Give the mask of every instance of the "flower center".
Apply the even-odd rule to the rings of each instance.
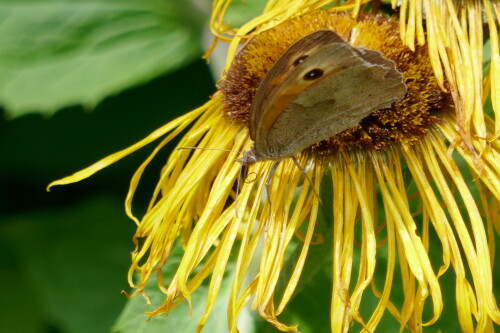
[[[309,149],[320,155],[328,155],[342,148],[381,149],[396,144],[414,142],[426,134],[430,126],[439,120],[439,112],[453,112],[453,104],[449,95],[441,90],[434,75],[426,47],[418,47],[413,51],[406,47],[399,38],[397,21],[380,16],[364,15],[354,18],[348,15],[322,10],[303,15],[289,20],[250,38],[235,57],[220,88],[223,95],[224,111],[228,119],[248,126],[253,103],[260,83],[279,58],[294,44],[306,36],[318,30],[333,30],[346,42],[360,50],[377,50],[386,58],[394,62],[398,71],[403,74],[403,81],[407,88],[404,98],[383,109],[375,109],[357,124],[327,139],[313,144]],[[324,77],[324,71],[318,67],[303,73],[303,80],[312,82]],[[305,61],[311,55],[303,55],[289,63],[296,67]]]

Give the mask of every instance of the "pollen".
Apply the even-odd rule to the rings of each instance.
[[[314,144],[310,149],[315,155],[328,156],[341,149],[364,149],[379,150],[395,144],[415,142],[428,133],[430,128],[440,120],[440,114],[444,112],[454,112],[452,97],[447,93],[442,91],[434,75],[426,46],[418,47],[413,51],[403,44],[399,36],[397,20],[381,16],[365,14],[353,19],[350,15],[322,10],[302,15],[250,37],[235,57],[220,86],[225,114],[229,120],[248,126],[251,107],[259,84],[269,70],[282,54],[294,43],[315,31],[329,29],[335,32],[353,46],[380,51],[385,57],[394,61],[399,72],[403,73],[403,80],[407,87],[407,93],[401,101],[392,104],[390,108],[375,110],[357,125],[326,140]]]

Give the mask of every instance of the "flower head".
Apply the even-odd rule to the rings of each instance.
[[[499,55],[497,30],[500,8],[497,2],[420,1],[402,0],[398,18],[359,12],[366,1],[350,1],[324,9],[332,1],[270,1],[264,14],[242,26],[231,38],[222,20],[227,3],[215,0],[211,28],[219,40],[231,40],[227,69],[216,94],[203,106],[169,123],[138,143],[52,185],[69,183],[82,179],[162,136],[162,141],[134,175],[127,199],[127,213],[137,222],[136,245],[128,280],[137,295],[142,293],[146,283],[154,273],[165,296],[163,304],[148,315],[167,313],[182,300],[191,301],[191,294],[204,282],[210,283],[205,312],[198,323],[201,330],[212,309],[230,256],[234,253],[236,266],[228,308],[229,329],[236,332],[237,314],[249,303],[265,319],[280,330],[297,331],[296,327],[279,319],[297,288],[310,250],[326,237],[332,238],[332,285],[324,287],[331,291],[331,331],[346,331],[355,321],[367,332],[374,331],[386,310],[396,318],[401,328],[416,331],[439,320],[444,304],[440,279],[445,272],[453,269],[458,320],[463,331],[487,331],[500,322],[500,313],[493,294],[492,267],[494,255],[492,234],[499,224],[500,168],[499,121],[484,112],[483,107],[490,95],[493,113],[499,112]],[[401,73],[407,92],[389,107],[373,110],[356,125],[317,142],[295,155],[300,168],[289,158],[262,160],[245,167],[237,161],[240,152],[253,146],[247,127],[258,126],[252,120],[253,105],[261,83],[279,58],[299,40],[318,30],[333,30],[354,52],[377,51]],[[211,148],[219,150],[174,150],[162,171],[147,213],[140,220],[132,215],[131,201],[143,170],[165,144],[187,129],[177,146]],[[166,283],[160,271],[177,241],[181,242],[185,251],[174,276]],[[488,72],[483,76],[483,25],[488,27],[491,48]],[[390,298],[396,271],[400,276],[404,297],[402,304],[396,305]],[[385,253],[385,280],[378,286],[374,278],[381,252]],[[379,299],[370,312],[359,310],[365,295],[369,293]],[[440,262],[435,262],[429,256],[431,239],[437,239]],[[294,262],[289,262],[289,248],[298,238],[301,243]],[[318,219],[322,206],[330,207],[331,215]],[[247,181],[238,181],[244,167]],[[293,267],[290,274],[283,273],[287,265]],[[331,229],[320,227],[320,223],[328,223]],[[235,52],[242,39],[245,46]],[[465,162],[459,169],[457,161]],[[258,270],[250,265],[257,262]]]

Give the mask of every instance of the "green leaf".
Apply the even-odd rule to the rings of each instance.
[[[333,186],[331,177],[328,171],[323,177],[320,190],[322,203],[319,208],[318,217],[315,228],[315,234],[321,235],[322,239],[320,243],[310,245],[305,265],[299,283],[291,301],[285,310],[282,319],[285,323],[292,325],[299,324],[298,329],[303,333],[328,331],[331,288],[331,276],[333,240]],[[284,270],[293,269],[300,253],[303,244],[301,241],[294,254],[288,258]],[[259,332],[269,332],[274,331],[264,326],[259,327]],[[287,276],[284,280],[288,280]]]
[[[250,20],[262,13],[268,0],[255,0],[251,1],[245,0],[234,0],[230,5],[225,16],[224,22],[228,24],[232,28],[240,27],[241,26]]]
[[[153,317],[149,320],[145,313],[155,310],[165,299],[165,295],[159,290],[156,279],[152,276],[146,285],[145,292],[151,300],[152,305],[147,305],[145,300],[141,296],[137,296],[129,300],[124,310],[118,319],[112,332],[121,333],[163,333],[167,332],[186,333],[191,333],[196,332],[198,321],[204,311],[208,288],[206,284],[201,285],[192,295],[192,316],[190,316],[190,311],[188,303],[185,300],[176,307],[166,316],[160,315]],[[227,313],[228,299],[234,274],[234,263],[229,262],[227,267],[215,306],[203,329],[203,333],[219,333],[228,332],[227,319]],[[176,246],[163,269],[163,275],[166,281],[170,281],[174,274],[183,252],[180,246]],[[243,321],[245,322],[244,332],[252,332],[252,319]],[[248,317],[249,313],[244,310],[239,317],[239,321]]]
[[[12,117],[35,111],[51,113],[65,106],[80,104],[92,108],[105,97],[146,81],[191,61],[199,54],[197,27],[202,20],[193,16],[197,13],[184,2],[153,0],[136,1],[132,0],[68,0],[62,1],[40,0],[34,1],[4,0],[0,9],[0,102]]]
[[[41,210],[27,214],[18,214],[10,216],[1,216],[0,237],[3,253],[7,252],[14,262],[19,276],[14,284],[12,270],[6,275],[3,268],[0,281],[20,290],[14,294],[12,289],[2,297],[1,307],[2,331],[9,332],[64,332],[71,333],[108,332],[113,322],[126,300],[119,292],[127,287],[126,274],[130,260],[129,252],[133,249],[132,238],[134,224],[123,214],[115,213],[122,210],[122,200],[108,195],[99,195],[86,200],[79,204],[56,210]],[[41,329],[46,325],[53,329]]]
[[[331,276],[333,240],[333,186],[331,177],[329,172],[325,172],[322,180],[320,192],[322,203],[319,207],[318,216],[315,227],[316,240],[321,240],[309,246],[307,257],[299,282],[288,305],[278,319],[288,325],[298,325],[298,330],[303,333],[322,332],[328,331],[331,288]],[[285,261],[276,290],[275,300],[281,299],[284,290],[294,270],[298,259],[303,247],[304,242],[295,238],[289,247],[290,253]],[[256,318],[257,327],[256,332],[263,333],[279,332],[279,330],[261,318]],[[301,232],[306,232],[304,227]]]

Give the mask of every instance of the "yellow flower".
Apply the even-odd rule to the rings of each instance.
[[[282,331],[298,331],[292,323],[283,323],[277,317],[284,311],[298,285],[309,251],[326,237],[332,238],[332,285],[324,288],[331,291],[331,332],[346,332],[356,321],[365,332],[374,332],[386,310],[396,318],[401,328],[415,333],[437,322],[445,306],[455,304],[461,329],[465,332],[493,332],[495,324],[500,324],[500,313],[493,294],[494,232],[500,229],[500,103],[500,56],[497,32],[500,14],[500,5],[498,1],[418,0],[391,1],[392,9],[399,12],[399,20],[360,12],[371,8],[367,1],[270,0],[263,14],[234,31],[229,31],[223,20],[229,1],[215,0],[210,26],[217,39],[230,42],[225,75],[219,85],[220,90],[206,104],[167,124],[133,146],[116,153],[73,175],[54,182],[50,186],[79,181],[153,141],[163,139],[133,176],[126,202],[127,213],[137,224],[136,241],[137,249],[132,255],[129,283],[140,295],[151,276],[156,274],[159,287],[166,296],[163,304],[148,316],[167,313],[183,299],[191,303],[190,296],[203,282],[210,280],[205,312],[198,323],[201,330],[213,307],[230,255],[236,255],[236,266],[228,308],[228,327],[236,333],[237,316],[248,303],[266,320]],[[282,160],[266,186],[274,161],[260,161],[247,167],[247,181],[238,181],[242,171],[239,152],[252,147],[247,128],[252,102],[259,84],[269,69],[291,45],[310,33],[322,29],[333,30],[353,45],[379,51],[394,62],[403,75],[407,90],[406,96],[390,108],[376,111],[356,126],[316,144],[297,155],[303,173],[290,158]],[[132,215],[131,202],[143,171],[159,150],[186,129],[177,147],[202,147],[222,150],[174,150],[161,173],[147,213],[140,219]],[[181,242],[184,252],[175,274],[166,284],[160,272],[177,240]],[[454,273],[455,300],[443,299],[440,277],[451,269]],[[290,245],[297,236],[302,242],[291,275],[283,274]],[[331,209],[331,235],[317,234],[321,206]],[[369,292],[379,299],[370,312],[359,310],[364,297]],[[399,305],[390,298],[392,288],[403,288],[404,300]],[[385,269],[385,280],[380,290],[374,279],[376,269]],[[484,55],[483,34],[487,29],[491,51]],[[442,254],[439,263],[430,259],[429,252]],[[487,73],[483,76],[483,58],[489,58]],[[489,103],[494,114],[486,114],[482,109]],[[393,284],[396,273],[400,275],[401,287]],[[386,264],[380,268],[380,253],[384,253]],[[437,240],[439,247],[430,249],[431,240]],[[258,269],[250,269],[250,263],[257,261]],[[243,48],[235,52],[242,41],[248,41]],[[134,284],[134,274],[138,274],[139,282]],[[278,295],[278,284],[285,285]]]

